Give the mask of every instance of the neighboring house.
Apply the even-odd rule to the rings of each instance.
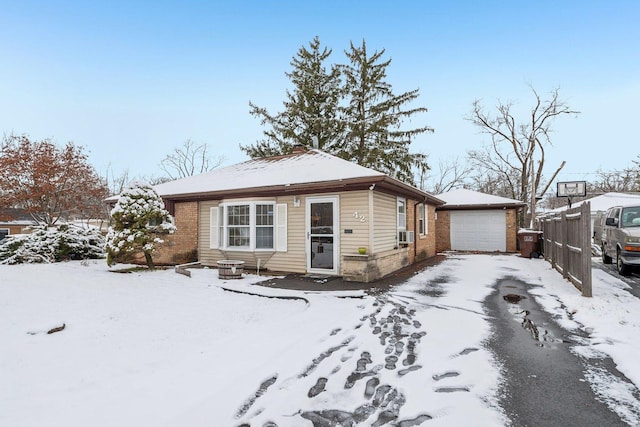
[[[593,237],[594,231],[594,222],[599,213],[605,213],[610,208],[616,206],[621,206],[640,205],[640,193],[628,193],[611,192],[573,203],[572,204],[572,208],[581,206],[585,202],[590,202],[591,222],[591,234]],[[543,217],[550,214],[561,212],[568,209],[568,205],[548,211],[538,216]]]
[[[369,282],[415,262],[435,255],[435,209],[444,202],[429,194],[374,170],[363,167],[318,150],[298,150],[289,155],[252,160],[198,175],[161,184],[154,187],[175,219],[178,232],[166,238],[170,244],[153,259],[160,263],[179,263],[192,260],[194,253],[203,265],[215,267],[220,260],[243,260],[246,267],[273,271],[343,276],[346,280]],[[359,248],[365,248],[366,254],[359,253]]]
[[[1,241],[10,235],[21,234],[28,232],[29,227],[36,225],[36,223],[31,216],[27,214],[21,209],[5,208],[0,209],[0,241]]]
[[[517,223],[518,211],[527,204],[517,200],[486,194],[465,189],[458,189],[435,196],[439,199],[444,200],[445,204],[436,208],[437,252],[450,251],[513,252],[517,251]]]

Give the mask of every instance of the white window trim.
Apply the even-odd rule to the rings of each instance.
[[[238,201],[221,203],[216,207],[210,208],[210,248],[223,250],[243,252],[287,252],[287,204],[279,204],[274,201]],[[230,206],[249,206],[249,246],[228,246],[228,232],[229,228],[226,208]],[[256,205],[269,205],[273,206],[273,224],[270,226],[257,226],[256,221]],[[273,231],[273,248],[256,248],[256,229],[259,227],[270,227]]]
[[[418,222],[419,222],[418,226],[420,227],[420,219],[422,222],[422,230],[419,229],[419,236],[423,236],[428,234],[428,220],[427,222],[428,214],[428,208],[426,204],[421,202],[418,206]]]
[[[224,203],[226,204],[221,204],[223,216],[223,235],[222,246],[224,249],[242,251],[251,250],[252,246],[255,246],[255,203]],[[227,208],[233,206],[249,206],[249,225],[229,225]],[[228,246],[229,234],[229,227],[244,228],[249,228],[249,245],[245,246]]]
[[[400,231],[406,231],[407,229],[406,225],[407,223],[407,203],[405,198],[398,197],[397,200],[396,204],[396,208],[397,230]],[[400,214],[399,209],[400,203],[402,203],[404,207],[404,213]],[[402,227],[400,224],[400,218],[404,218],[404,224]]]

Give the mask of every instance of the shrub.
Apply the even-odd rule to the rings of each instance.
[[[174,233],[176,229],[171,216],[164,206],[163,200],[149,184],[142,182],[133,182],[123,191],[111,213],[113,224],[109,229],[106,239],[107,262],[109,266],[123,261],[123,257],[129,257],[133,254],[140,253],[144,254],[147,265],[150,270],[154,268],[152,256],[160,244],[164,243],[163,235]]]
[[[94,259],[104,258],[104,239],[97,228],[85,228],[69,225],[63,225],[56,228],[36,227],[30,234],[16,235],[4,240],[0,245],[0,264],[39,263],[48,263],[69,260]]]

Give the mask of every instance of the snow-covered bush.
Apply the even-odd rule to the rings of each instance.
[[[84,228],[67,225],[62,225],[56,228],[48,227],[36,227],[30,234],[16,235],[4,240],[0,245],[0,264],[35,263],[48,263],[67,260],[91,259],[104,258],[104,238],[96,227]]]
[[[127,259],[136,253],[143,252],[147,264],[150,269],[154,268],[152,256],[158,245],[164,242],[160,236],[167,234],[174,233],[176,229],[173,223],[173,219],[165,209],[162,199],[149,184],[141,182],[134,182],[121,194],[118,201],[111,212],[113,223],[107,234],[106,241],[107,262],[109,266]]]

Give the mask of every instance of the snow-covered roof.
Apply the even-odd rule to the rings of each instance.
[[[573,203],[572,204],[572,208],[579,207],[585,202],[590,202],[590,212],[604,211],[614,206],[619,206],[640,205],[640,194],[638,193],[633,194],[627,193],[610,192],[592,198]],[[552,210],[552,212],[560,212],[568,209],[568,205]]]
[[[520,206],[526,205],[522,201],[483,193],[466,189],[456,189],[435,196],[439,199],[442,200],[446,203],[442,208],[446,209],[453,207],[489,207]]]
[[[383,173],[356,164],[319,150],[314,149],[288,155],[251,160],[207,172],[196,176],[192,176],[153,186],[157,193],[165,199],[179,199],[211,197],[222,195],[271,192],[273,193],[299,191],[312,188],[317,189],[338,188],[348,185],[367,185],[376,184],[372,188],[376,186],[430,200],[434,204],[439,205],[443,202],[423,191],[390,177]]]
[[[381,177],[385,174],[356,164],[318,150],[311,150],[306,152],[289,155],[251,160],[219,169],[215,169],[209,172],[165,183],[155,186],[156,191],[162,196],[189,193],[207,193],[232,190],[242,188],[253,188],[290,185],[367,177]]]

